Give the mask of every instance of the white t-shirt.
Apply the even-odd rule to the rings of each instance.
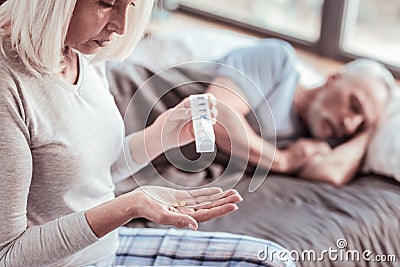
[[[276,135],[278,142],[290,139],[295,139],[305,134],[305,129],[301,124],[294,107],[294,96],[299,80],[299,74],[296,68],[296,59],[295,52],[292,46],[286,42],[275,39],[265,39],[252,46],[238,49],[230,53],[218,62],[227,66],[221,66],[218,71],[217,75],[226,77],[238,84],[245,96],[258,121],[259,126],[264,139],[273,139],[275,135],[275,131],[274,127],[276,127]],[[253,121],[252,126],[258,128]]]

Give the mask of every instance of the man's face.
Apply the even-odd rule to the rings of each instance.
[[[317,93],[314,99],[309,105],[309,109],[306,115],[306,123],[312,136],[322,139],[350,137],[363,129],[375,124],[383,110],[388,98],[388,91],[386,87],[380,80],[373,78],[348,76],[344,74],[337,74],[329,77],[329,79]]]

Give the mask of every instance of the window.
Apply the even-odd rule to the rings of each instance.
[[[303,48],[307,48],[324,56],[347,61],[360,57],[368,57],[376,59],[386,64],[396,77],[400,78],[400,0],[269,0],[165,0],[179,3],[181,10],[216,19],[224,23],[229,23],[265,37],[279,37]]]
[[[400,0],[351,0],[348,4],[346,21],[344,29],[344,36],[342,45],[342,49],[347,52],[358,55],[375,58],[390,64],[400,66]]]
[[[321,15],[323,0],[201,0],[181,0],[180,3],[186,6],[190,7],[224,17],[274,31],[306,40],[312,42],[318,41],[321,28]]]

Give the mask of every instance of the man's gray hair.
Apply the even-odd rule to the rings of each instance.
[[[389,92],[391,95],[393,90],[397,90],[397,85],[395,80],[393,76],[389,70],[382,64],[376,61],[371,59],[361,58],[362,59],[357,59],[347,64],[343,68],[343,73],[353,76],[370,77],[374,77],[382,81],[389,89]]]
[[[388,95],[388,104],[386,107],[386,115],[389,115],[397,104],[397,102],[400,96],[400,91],[395,79],[389,70],[382,64],[376,61],[371,59],[362,58],[353,61],[347,64],[343,68],[343,73],[353,76],[364,77],[374,77],[380,80],[387,86],[389,94]]]

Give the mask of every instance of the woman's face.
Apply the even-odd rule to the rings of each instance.
[[[123,35],[126,31],[127,23],[127,19],[129,8],[134,8],[134,1],[130,0],[77,0],[67,34],[65,45],[78,51],[84,54],[93,54],[99,51],[101,48],[106,46],[115,34]]]

